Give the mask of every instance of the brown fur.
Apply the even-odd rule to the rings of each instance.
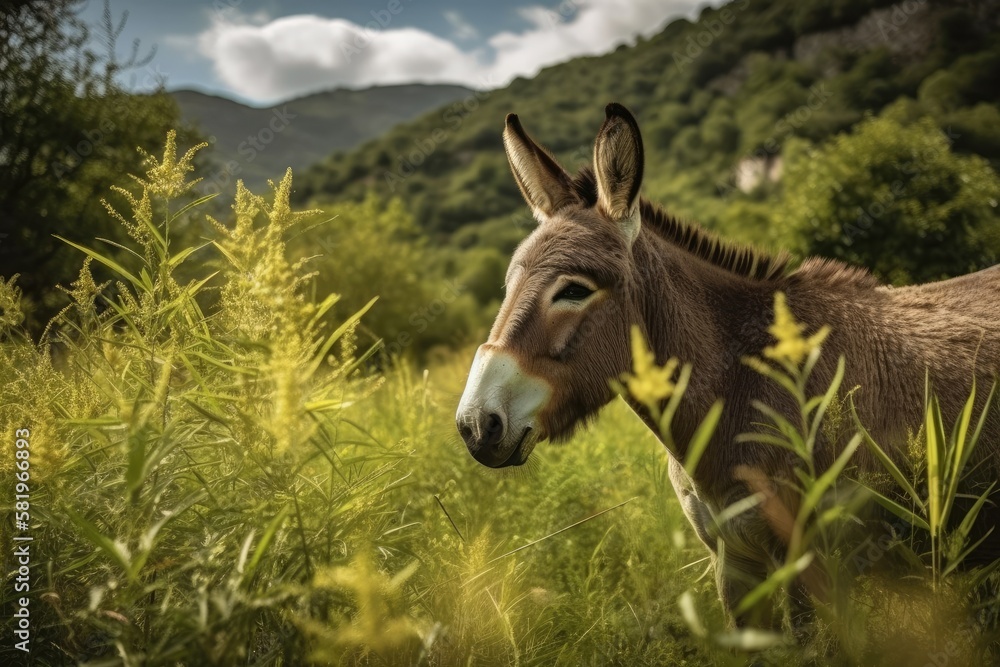
[[[794,479],[792,458],[779,447],[734,441],[764,419],[750,404],[759,400],[791,416],[797,412],[784,391],[741,362],[773,342],[767,328],[772,323],[774,292],[783,291],[795,316],[811,332],[826,324],[832,328],[809,388],[813,395],[828,387],[841,354],[847,361],[842,393],[852,388],[859,415],[876,441],[902,461],[908,432],[917,432],[923,416],[926,373],[950,423],[962,408],[975,376],[982,397],[1000,373],[1000,266],[942,282],[903,288],[885,287],[865,271],[831,260],[812,258],[790,273],[786,255],[772,256],[724,242],[694,225],[683,224],[637,195],[642,172],[642,149],[637,126],[626,110],[609,106],[608,117],[596,142],[595,173],[585,169],[573,180],[509,118],[505,141],[514,174],[541,224],[517,249],[511,261],[506,296],[487,342],[512,353],[527,372],[547,381],[554,396],[540,416],[541,436],[561,440],[613,398],[608,382],[630,369],[629,325],[638,324],[661,364],[672,356],[693,364],[692,380],[672,426],[676,442],[686,443],[714,400],[722,398],[726,407],[714,436],[691,479],[674,460],[670,474],[685,510],[702,539],[716,552],[716,537],[725,542],[728,562],[717,564],[720,593],[729,607],[782,560],[782,529],[752,511],[716,536],[705,525],[711,516],[768,480],[786,511],[797,501],[779,481]],[[554,310],[543,296],[560,276],[581,275],[600,288],[590,303],[578,310]],[[1000,448],[1000,414],[994,410],[983,434],[981,455],[992,460]],[[817,453],[822,467],[833,460],[844,442],[822,442]],[[641,221],[637,237],[630,239],[625,218],[637,206]],[[862,448],[853,461],[861,469],[877,469],[878,463]]]

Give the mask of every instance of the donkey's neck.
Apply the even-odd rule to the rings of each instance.
[[[741,358],[748,354],[758,354],[767,340],[763,335],[770,320],[770,300],[776,283],[750,279],[716,265],[648,231],[644,231],[636,241],[633,250],[637,269],[633,300],[635,315],[660,365],[672,356],[693,366],[690,382],[672,425],[672,435],[684,454],[683,450],[701,419],[715,400],[726,393],[726,385],[732,383],[734,372],[742,372]],[[648,424],[652,421],[639,410]]]

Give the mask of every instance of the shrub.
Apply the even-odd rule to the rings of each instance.
[[[879,277],[898,284],[936,280],[988,267],[1000,253],[1000,179],[983,158],[953,154],[948,136],[927,118],[906,127],[888,116],[868,119],[849,134],[844,134],[820,146],[790,145],[785,156],[783,197],[774,215],[776,231],[787,244],[804,253],[836,258],[872,269]]]

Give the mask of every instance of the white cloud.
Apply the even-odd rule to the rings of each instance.
[[[319,90],[343,86],[356,87],[416,82],[463,84],[477,89],[504,85],[516,76],[533,76],[540,68],[582,55],[602,54],[625,42],[631,43],[636,35],[652,35],[668,20],[680,16],[691,16],[702,3],[695,0],[565,0],[555,11],[537,6],[520,8],[519,13],[530,25],[524,32],[499,32],[486,40],[493,51],[489,58],[481,50],[463,50],[452,41],[416,28],[393,28],[390,21],[383,27],[374,21],[363,27],[346,20],[301,14],[264,21],[262,16],[246,17],[230,12],[214,15],[211,27],[198,36],[198,51],[212,61],[217,76],[236,93],[257,101],[272,101]],[[474,29],[455,12],[447,12],[445,16],[455,29],[454,39],[465,39]]]
[[[444,17],[453,29],[452,36],[459,41],[463,41],[475,39],[479,38],[479,33],[474,26],[469,23],[456,11],[449,10],[444,12]]]
[[[477,66],[474,57],[462,51],[451,42],[424,31],[410,28],[387,30],[372,30],[341,19],[332,19],[309,15],[297,15],[275,19],[262,26],[217,19],[211,28],[199,36],[199,51],[213,62],[216,73],[221,80],[239,94],[255,100],[273,100],[318,90],[343,86],[357,87],[415,82],[467,82]]]
[[[691,17],[697,8],[706,3],[689,0],[566,0],[554,10],[541,7],[522,8],[520,12],[532,25],[531,29],[520,33],[502,32],[489,38],[489,43],[497,52],[492,68],[498,78],[508,81],[516,76],[532,76],[546,66],[584,55],[594,55],[608,52],[621,43],[632,43],[636,35],[649,36],[659,31],[668,20],[682,16]]]

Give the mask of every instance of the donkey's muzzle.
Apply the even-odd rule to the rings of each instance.
[[[503,416],[497,413],[484,410],[476,410],[466,414],[457,419],[458,431],[472,456],[479,462],[490,467],[502,467],[514,463],[517,447],[504,450],[502,446],[505,440],[506,430],[506,422]]]
[[[494,468],[524,464],[537,438],[532,438],[531,434],[536,427],[538,415],[549,399],[551,391],[547,383],[522,371],[520,363],[514,355],[491,344],[483,344],[477,351],[456,415],[457,428],[471,455],[481,464]]]

